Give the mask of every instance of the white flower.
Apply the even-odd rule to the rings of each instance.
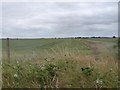
[[[14,77],[18,77],[18,75],[16,74],[14,74]]]
[[[112,69],[111,67],[110,71],[114,70]]]
[[[102,80],[98,79],[96,81],[97,84],[102,84],[104,82]]]
[[[17,65],[19,62],[20,61],[17,61]]]
[[[99,79],[97,79],[96,81],[97,85],[99,83]]]
[[[17,67],[13,66],[14,69]]]
[[[43,66],[42,65],[41,70],[45,70],[45,68],[47,67]]]

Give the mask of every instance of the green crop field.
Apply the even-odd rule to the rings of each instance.
[[[10,39],[10,62],[8,61],[7,52],[7,40],[2,40],[2,54],[3,59],[2,61],[3,67],[2,71],[3,85],[4,88],[9,88],[7,87],[14,88],[39,88],[37,87],[44,88],[96,88],[117,88],[118,86],[118,53],[117,38],[101,38],[79,39],[65,38],[63,39]]]

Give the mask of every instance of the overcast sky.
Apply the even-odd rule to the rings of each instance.
[[[11,2],[4,2],[2,6],[2,21],[3,26],[2,37],[38,37],[42,38],[49,37],[63,37],[82,36],[111,36],[116,35],[117,37],[118,31],[118,3],[116,2],[106,2],[92,3],[70,2],[57,2],[59,3],[51,2],[47,2],[43,3],[41,2],[37,3],[27,2],[19,3]]]

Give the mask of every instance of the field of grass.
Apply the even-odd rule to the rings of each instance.
[[[10,63],[8,62],[7,57],[7,51],[6,40],[3,40],[2,43],[3,53],[2,51],[3,63],[2,72],[3,84],[3,88],[9,87],[12,88],[36,88],[40,87],[47,88],[117,88],[118,86],[118,53],[117,38],[95,38],[93,39],[17,39],[19,40],[15,39],[10,40]]]

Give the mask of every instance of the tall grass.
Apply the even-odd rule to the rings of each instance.
[[[39,53],[35,53],[35,57],[29,55],[25,57],[21,57],[22,60],[13,56],[11,62],[12,63],[7,63],[7,60],[4,60],[3,65],[3,87],[14,87],[21,88],[19,87],[36,88],[38,87],[43,88],[79,88],[117,88],[118,86],[118,64],[117,60],[108,50],[108,44],[105,48],[103,44],[99,45],[101,44],[92,41],[82,40],[70,40],[72,41],[68,41],[68,43],[59,43],[61,44],[55,46],[48,49],[45,49],[41,52],[44,54]],[[77,45],[69,44],[74,41]],[[91,46],[91,42],[93,46],[92,48]],[[27,58],[31,58],[30,60]],[[101,49],[102,47],[103,51]]]

